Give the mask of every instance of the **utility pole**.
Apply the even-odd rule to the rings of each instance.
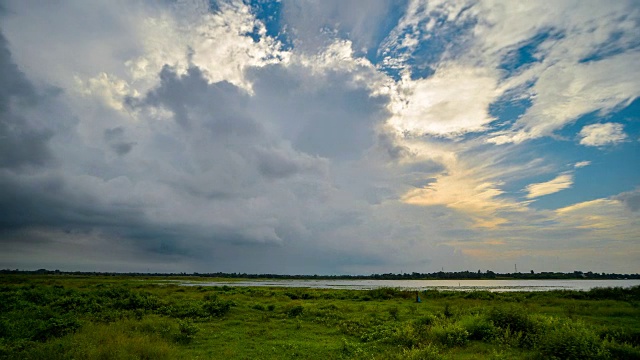
[[[517,270],[517,264],[514,264],[515,268],[515,273],[519,272]]]

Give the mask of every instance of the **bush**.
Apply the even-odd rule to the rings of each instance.
[[[204,307],[208,304],[196,303],[185,303],[183,304],[166,306],[161,308],[158,313],[175,318],[203,318],[212,315],[209,311],[210,309]]]
[[[366,326],[363,324],[357,324],[352,327],[357,330],[357,325],[361,326],[359,329],[362,333],[359,339],[363,342],[370,342],[382,340],[387,340],[392,338],[394,334],[395,329],[386,325],[370,326]]]
[[[526,311],[522,307],[506,306],[504,307],[497,307],[492,309],[489,314],[489,320],[491,320],[494,325],[503,329],[509,329],[514,332],[518,332],[527,333],[535,331],[535,326],[534,322]]]
[[[479,316],[469,316],[465,317],[460,320],[460,324],[468,331],[470,340],[489,340],[495,337],[497,333],[497,329],[489,320],[484,317]]]
[[[290,317],[295,317],[299,316],[303,313],[304,309],[302,306],[298,305],[292,307],[287,311],[287,315]]]
[[[50,338],[55,337],[60,337],[68,333],[74,332],[81,327],[79,321],[75,317],[71,316],[64,316],[62,317],[56,317],[48,319],[47,321],[41,322],[39,327],[36,331],[33,337],[34,340],[45,341]]]
[[[378,288],[376,289],[368,290],[365,295],[372,299],[383,300],[388,300],[394,298],[404,298],[413,297],[413,294],[409,292],[404,292],[397,289],[391,288]]]
[[[179,319],[178,324],[179,328],[179,332],[176,336],[176,342],[183,344],[187,344],[191,342],[197,333],[198,333],[199,329],[195,324],[188,320],[180,321]]]
[[[389,343],[407,348],[413,348],[417,346],[421,341],[424,334],[415,328],[409,323],[404,324],[392,329],[389,335],[390,335],[385,341]]]
[[[402,354],[401,359],[412,360],[439,360],[444,359],[444,356],[440,354],[438,348],[431,344],[421,348],[405,349]]]
[[[444,308],[443,313],[444,317],[446,318],[450,318],[454,315],[451,309],[449,304],[447,303]]]
[[[338,326],[340,330],[343,334],[354,336],[360,336],[370,327],[366,324],[360,321],[354,320],[345,320],[338,322]]]
[[[542,355],[550,359],[565,359],[569,360],[576,359],[603,359],[607,358],[609,354],[603,343],[594,331],[586,327],[582,322],[561,321],[553,319],[544,333],[541,337],[537,346]]]
[[[489,314],[489,320],[497,327],[503,330],[505,340],[526,348],[533,347],[542,331],[541,326],[528,314],[524,308],[515,306],[505,306],[492,309]]]
[[[432,328],[432,332],[436,339],[442,344],[447,347],[462,346],[468,342],[470,333],[461,325],[457,323],[452,324],[435,326]]]
[[[220,300],[215,297],[209,297],[209,299],[204,303],[203,308],[209,315],[216,317],[221,317],[228,313],[231,307],[232,303],[229,301]]]
[[[605,344],[606,349],[610,353],[612,358],[616,359],[635,360],[640,360],[640,349],[636,348],[629,344],[623,343],[610,342]]]
[[[427,327],[432,325],[436,322],[437,318],[435,316],[431,315],[425,315],[413,320],[413,323],[415,327]]]
[[[492,292],[488,291],[471,291],[467,293],[466,293],[464,297],[466,299],[491,300],[492,300],[496,298],[496,294]]]
[[[399,310],[397,306],[393,306],[388,309],[388,311],[392,319],[397,320],[399,319]]]

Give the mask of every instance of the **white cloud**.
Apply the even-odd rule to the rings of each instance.
[[[508,129],[489,133],[488,141],[496,144],[517,143],[550,135],[584,115],[596,111],[603,115],[630,104],[640,93],[640,69],[634,65],[640,62],[637,33],[640,10],[627,1],[608,4],[598,2],[562,1],[554,3],[553,11],[549,11],[549,5],[541,2],[522,3],[486,0],[478,2],[411,1],[405,15],[383,44],[382,52],[389,57],[389,66],[402,69],[406,72],[413,71],[409,60],[414,56],[420,42],[435,41],[434,51],[442,52],[433,56],[441,64],[422,64],[440,69],[445,62],[448,69],[473,68],[475,72],[466,75],[469,88],[456,83],[461,90],[461,98],[471,99],[464,91],[470,88],[485,92],[472,99],[481,107],[485,107],[485,101],[493,102],[507,90],[515,91],[520,98],[529,100],[531,105]],[[429,124],[436,118],[435,124],[422,127],[437,134],[446,133],[448,123],[451,132],[463,133],[485,128],[489,116],[479,116],[477,110],[470,115],[466,107],[457,106],[455,111],[448,111],[447,117],[439,117],[439,108],[424,108],[420,115],[429,116],[433,111]],[[537,60],[512,72],[499,68],[504,61],[519,61],[518,49],[528,43],[531,47],[531,56]],[[444,91],[437,102],[441,104],[458,104],[458,93]],[[411,129],[422,130],[413,119],[408,119]],[[434,19],[440,19],[436,28],[427,25]],[[455,121],[456,116],[469,118],[464,122]],[[406,37],[412,39],[409,46],[404,46]],[[536,47],[530,44],[535,38],[539,43]],[[477,74],[483,76],[480,84]],[[436,70],[435,78],[442,75]],[[439,49],[440,42],[447,44]]]
[[[529,199],[531,199],[546,195],[552,194],[571,187],[573,184],[573,175],[565,173],[560,175],[553,179],[549,181],[540,183],[529,184],[525,189],[528,193],[526,197]]]
[[[399,86],[400,95],[390,106],[393,115],[388,122],[391,126],[395,127],[399,133],[407,132],[417,135],[430,135],[446,137],[453,137],[469,132],[475,132],[484,130],[487,124],[495,119],[489,115],[489,106],[500,94],[494,74],[480,68],[443,67],[437,70],[433,76],[425,79],[414,80],[404,79]]]
[[[600,146],[613,145],[625,141],[627,137],[623,130],[623,125],[618,123],[604,123],[600,124],[594,124],[583,127],[579,134],[581,138],[580,144],[587,146]]]
[[[620,107],[629,105],[640,93],[640,71],[633,65],[640,61],[640,53],[625,53],[598,61],[581,64],[564,61],[560,61],[539,71],[536,82],[531,89],[533,105],[515,123],[512,129],[503,133],[497,133],[489,141],[499,144],[512,142],[519,143],[526,140],[552,135],[554,131],[562,128],[581,116],[591,112],[598,111],[602,114],[606,114]]]
[[[591,161],[581,161],[574,164],[575,169],[576,168],[580,168],[588,166],[591,164]]]

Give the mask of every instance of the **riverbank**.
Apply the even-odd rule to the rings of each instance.
[[[177,359],[470,359],[493,359],[588,358],[632,359],[640,356],[640,287],[574,291],[562,290],[556,291],[500,293],[484,291],[461,292],[432,290],[416,292],[385,288],[369,290],[246,287],[238,286],[181,286],[172,283],[158,284],[146,279],[122,277],[75,277],[2,275],[0,279],[0,358],[7,359]]]

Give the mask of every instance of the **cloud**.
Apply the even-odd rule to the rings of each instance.
[[[599,146],[614,145],[624,141],[627,139],[627,135],[623,132],[623,125],[618,123],[604,123],[602,124],[594,124],[583,127],[579,134],[581,138],[580,144],[587,146]]]
[[[123,156],[130,152],[136,143],[134,142],[127,142],[125,139],[124,131],[123,127],[117,127],[105,130],[104,135],[105,140],[116,154],[120,156]]]
[[[557,176],[557,177],[549,181],[540,183],[536,183],[527,185],[525,189],[528,193],[525,198],[531,199],[546,195],[552,194],[571,187],[573,184],[573,175],[566,173]]]
[[[346,38],[353,42],[356,51],[365,53],[379,42],[384,36],[384,30],[393,24],[394,14],[405,7],[406,0],[386,0],[371,2],[364,0],[359,0],[346,2],[338,0],[318,1],[283,1],[283,22],[287,24],[286,33],[293,38],[296,43],[296,48],[301,50],[305,49],[314,52],[318,49],[334,41],[335,37]]]
[[[589,238],[598,236],[620,241],[627,241],[633,238],[632,234],[638,230],[637,221],[633,220],[635,215],[633,212],[627,211],[626,207],[633,204],[626,203],[627,199],[632,197],[629,193],[625,194],[623,193],[610,198],[602,198],[583,202],[564,207],[556,210],[557,220],[564,226],[570,226],[590,232]]]
[[[640,190],[633,190],[635,191],[624,192],[614,197],[614,199],[622,202],[626,207],[626,208],[632,212],[638,212],[640,209]]]
[[[431,159],[443,165],[444,169],[436,174],[432,174],[425,185],[410,189],[403,194],[402,201],[410,204],[430,207],[435,206],[443,206],[453,209],[464,215],[465,220],[470,222],[474,228],[493,229],[508,225],[527,210],[527,204],[506,196],[506,192],[503,188],[507,181],[513,181],[522,177],[528,177],[539,171],[545,171],[545,167],[536,159],[524,164],[512,164],[510,158],[502,153],[497,153],[492,149],[487,149],[477,144],[461,143],[452,143],[448,152],[436,153],[437,146],[426,144],[422,141],[419,145],[410,143],[411,150],[417,153],[418,159],[423,158]],[[519,152],[514,149],[511,154],[517,157]]]
[[[29,120],[22,115],[23,110],[36,107],[40,97],[31,83],[14,62],[5,37],[0,31],[0,84],[0,129],[0,168],[17,168],[29,165],[43,165],[52,158],[48,145],[51,134],[47,128],[40,129],[32,125]]]
[[[330,45],[325,54],[318,56],[336,64],[325,64],[319,61],[310,62],[308,57],[293,58],[291,63],[286,66],[280,65],[272,65],[251,70],[247,76],[252,79],[255,96],[250,103],[250,108],[255,116],[272,123],[282,132],[284,137],[291,140],[294,147],[309,154],[334,159],[353,159],[360,156],[373,145],[377,135],[375,130],[388,116],[387,104],[390,98],[384,94],[375,94],[369,86],[376,81],[374,69],[366,64],[351,63],[346,59],[340,60],[344,53],[334,53],[335,47]],[[366,79],[371,77],[375,81],[356,83],[359,78]],[[327,108],[327,103],[334,104]]]
[[[494,144],[521,143],[528,140],[549,136],[587,114],[596,112],[600,115],[606,115],[629,105],[640,93],[640,72],[632,65],[639,61],[638,41],[635,35],[640,15],[637,9],[627,2],[621,2],[612,7],[594,3],[587,7],[571,1],[558,2],[550,12],[546,5],[538,3],[523,5],[492,1],[451,3],[434,1],[424,4],[417,1],[409,4],[405,15],[386,40],[384,51],[395,60],[389,66],[398,68],[418,81],[429,80],[430,71],[425,76],[413,62],[437,72],[442,68],[471,68],[487,77],[483,87],[475,88],[478,97],[474,103],[486,108],[485,101],[493,103],[509,90],[516,99],[525,99],[530,102],[523,114],[514,119],[507,119],[510,123],[507,128],[501,127],[489,132],[486,140]],[[458,122],[458,132],[477,131],[490,122],[491,116],[476,113],[464,123]],[[458,93],[444,93],[437,101],[444,104],[456,104]],[[456,106],[448,113],[462,116],[468,115],[467,107]],[[466,98],[465,87],[460,84],[462,98]],[[468,75],[469,84],[475,84],[477,79]],[[456,117],[449,115],[438,120],[442,121]]]
[[[572,170],[589,164],[573,151],[556,152],[554,137],[539,143],[525,140],[552,134],[586,114],[610,116],[616,125],[615,112],[635,99],[635,15],[622,2],[611,5],[558,3],[553,11],[539,4],[493,6],[493,2],[375,2],[361,11],[361,4],[284,2],[281,13],[263,13],[241,1],[126,2],[117,0],[88,3],[60,2],[34,7],[22,1],[8,1],[2,19],[1,85],[0,96],[0,160],[0,211],[0,263],[18,267],[57,267],[116,270],[325,273],[484,268],[499,270],[505,261],[540,263],[562,270],[583,266],[583,253],[608,272],[604,260],[616,260],[616,269],[629,269],[635,258],[630,245],[617,244],[634,237],[635,195],[625,193],[557,211],[536,209],[529,205],[539,196],[576,186]],[[548,182],[538,183],[540,174],[555,173],[569,163],[575,166]],[[613,242],[615,250],[598,259],[599,250]],[[523,201],[522,184],[529,184]]]
[[[628,106],[640,93],[640,82],[635,80],[635,75],[640,76],[640,73],[631,75],[625,71],[611,71],[611,69],[627,69],[640,59],[639,53],[625,53],[597,61],[571,64],[572,63],[557,64],[541,70],[531,90],[533,103],[526,111],[514,124],[512,130],[503,133],[499,132],[489,140],[497,144],[511,142],[519,143],[526,140],[552,135],[554,131],[558,130],[575,121],[580,117],[589,113],[597,111],[603,116],[619,108]]]
[[[580,168],[588,166],[591,164],[591,161],[581,161],[574,164],[575,169],[576,168]]]
[[[254,271],[268,271],[275,263],[310,252],[343,253],[342,260],[358,257],[371,232],[361,221],[373,212],[367,207],[371,200],[381,204],[394,196],[395,191],[385,185],[387,174],[377,166],[371,166],[365,175],[352,168],[369,166],[361,159],[377,146],[378,128],[388,116],[388,97],[371,89],[382,78],[367,61],[353,59],[350,42],[331,44],[321,54],[301,54],[267,64],[261,60],[272,49],[272,39],[256,42],[241,31],[254,22],[244,7],[236,4],[213,14],[192,15],[193,25],[180,22],[175,9],[138,9],[142,24],[119,42],[109,43],[111,57],[77,66],[70,59],[52,58],[59,72],[54,75],[29,67],[29,74],[41,83],[57,82],[65,87],[47,115],[36,114],[52,127],[52,150],[60,160],[53,169],[29,175],[1,174],[7,191],[2,198],[2,208],[18,210],[13,217],[5,218],[4,227],[12,229],[0,238],[0,247],[17,251],[11,238],[32,236],[47,244],[39,246],[32,257],[24,256],[22,262],[41,260],[46,248],[72,246],[82,233],[95,242],[94,250],[109,242],[149,261],[194,262],[202,269],[211,269],[211,253],[220,269],[234,270],[269,250],[273,258]],[[27,35],[14,30],[21,22],[13,18],[8,22],[20,53],[29,53]],[[58,258],[72,264],[86,252],[57,250]],[[130,38],[141,40],[141,53],[122,51],[118,44],[128,48]],[[369,246],[368,257],[377,258],[390,246]],[[16,17],[38,18],[38,13],[21,10]],[[54,40],[61,35],[59,26],[46,33]],[[82,13],[87,9],[65,5],[70,13]],[[175,39],[165,58],[155,57]],[[325,259],[316,265],[328,272]],[[69,53],[81,54],[88,50],[81,47]],[[86,255],[99,263],[107,259]],[[346,249],[342,244],[349,241],[355,244]],[[235,257],[236,261],[225,261],[226,255]],[[380,178],[379,185],[367,182]],[[219,26],[221,18],[230,24]],[[139,36],[153,30],[150,37]],[[340,187],[354,189],[351,194]],[[328,239],[334,230],[336,238]]]
[[[482,69],[476,68],[463,68],[453,67],[437,69],[434,75],[426,79],[412,80],[407,79],[400,84],[401,94],[390,108],[394,115],[389,119],[388,124],[396,128],[399,133],[406,132],[418,135],[430,135],[446,137],[453,137],[470,132],[478,132],[486,129],[486,125],[495,120],[489,113],[489,105],[496,100],[500,93],[494,76]]]

